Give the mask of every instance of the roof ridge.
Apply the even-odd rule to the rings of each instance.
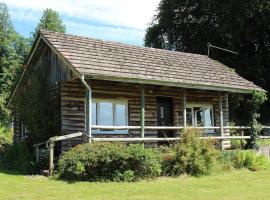
[[[179,54],[184,55],[196,56],[201,57],[208,57],[207,55],[191,53],[179,51],[170,50],[166,49],[162,49],[150,47],[135,45],[128,44],[121,42],[108,40],[98,39],[100,38],[95,38],[87,36],[82,36],[74,34],[67,33],[63,33],[49,30],[41,29],[40,30],[41,34],[45,33],[46,35],[46,32],[64,36],[68,36],[77,38],[81,39],[85,39],[90,40],[99,41],[103,43],[107,43],[124,46],[132,48],[146,49],[148,50],[162,52]],[[212,60],[211,58],[208,59]]]

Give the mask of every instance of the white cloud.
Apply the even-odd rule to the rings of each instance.
[[[92,25],[69,21],[64,21],[64,22],[67,26],[67,30],[73,34],[95,38],[96,38],[113,41],[117,41],[125,43],[139,45],[143,45],[144,31],[142,30],[130,29],[113,27],[99,26]]]
[[[87,20],[96,20],[104,23],[113,25],[130,27],[138,29],[145,29],[147,25],[151,21],[157,7],[159,0],[1,0],[9,6],[13,18],[24,19],[28,20],[31,19],[37,20],[40,16],[41,11],[46,8],[51,8],[57,11],[62,15],[74,18],[82,19]]]

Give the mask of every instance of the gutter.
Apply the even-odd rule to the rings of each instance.
[[[90,141],[89,139],[89,143],[91,143],[92,134],[91,121],[92,121],[91,116],[92,111],[91,107],[92,103],[92,91],[91,86],[85,81],[85,77],[83,74],[80,78],[83,84],[85,85],[86,89],[85,106],[85,129],[88,134]]]

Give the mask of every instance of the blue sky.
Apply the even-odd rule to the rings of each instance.
[[[152,20],[159,2],[159,0],[42,0],[0,0],[7,4],[11,18],[17,32],[27,37],[33,32],[41,16],[44,9],[49,8],[58,11],[67,28],[67,33],[73,34],[106,40],[116,41],[125,43],[138,45],[142,46],[146,28]]]

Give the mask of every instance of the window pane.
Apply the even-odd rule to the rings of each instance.
[[[203,109],[203,108],[198,107],[194,107],[195,120],[196,124],[198,127],[202,127],[203,125],[204,117],[203,112],[204,114]]]
[[[126,109],[126,105],[124,104],[119,104],[119,103],[115,105],[115,125],[118,126],[123,126],[127,125]]]
[[[188,126],[192,126],[192,108],[186,108],[186,123]]]
[[[92,107],[91,110],[92,108],[91,113],[92,111],[91,116],[91,121],[92,125],[96,125],[96,121],[97,117],[96,119],[97,115],[97,111],[96,106],[97,108],[96,104],[97,105],[96,103],[92,103]]]
[[[98,123],[99,125],[103,125],[112,126],[113,124],[113,104],[108,102],[109,103],[105,102],[101,102],[103,103],[99,103],[99,119]]]
[[[210,108],[205,108],[205,115],[204,113],[205,119],[205,124],[203,125],[211,127],[212,125],[212,109]]]

